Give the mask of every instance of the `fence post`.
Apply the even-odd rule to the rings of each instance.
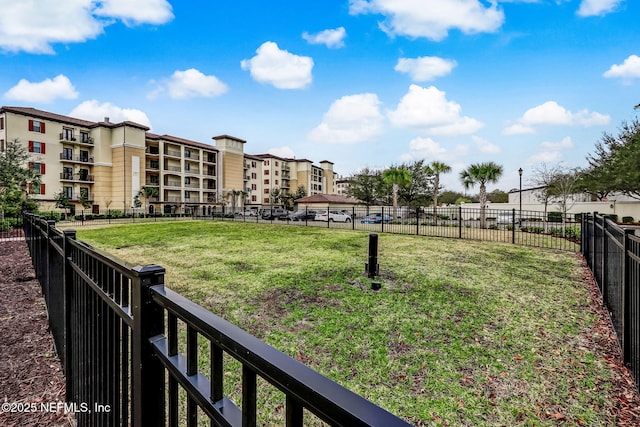
[[[515,244],[515,225],[516,223],[515,218],[515,214],[516,210],[514,207],[512,210],[512,244]]]
[[[462,217],[462,206],[459,206],[458,209],[458,216],[459,228],[458,226],[459,234],[459,239],[462,239],[462,226],[463,222]]]
[[[625,365],[632,361],[633,354],[632,347],[633,347],[632,330],[633,321],[632,316],[633,313],[638,316],[637,312],[638,304],[632,300],[631,293],[631,267],[632,265],[629,254],[631,250],[631,240],[629,236],[634,234],[634,230],[625,228],[623,238],[623,269],[622,292],[623,298],[622,307],[623,311],[622,320],[623,318],[622,342],[623,358]],[[636,370],[638,366],[632,366],[632,371]]]
[[[76,239],[76,230],[64,230],[63,251],[64,249],[63,274],[64,322],[63,326],[64,330],[64,367],[65,377],[66,399],[69,402],[73,401],[75,390],[73,390],[73,365],[71,361],[73,356],[72,341],[72,321],[71,317],[73,300],[73,276],[71,264],[71,245],[69,241]]]
[[[132,382],[131,386],[132,404],[132,427],[140,427],[150,425],[165,425],[165,380],[164,369],[158,358],[154,356],[152,346],[149,339],[164,332],[164,314],[161,307],[153,303],[151,287],[157,285],[164,285],[165,268],[155,265],[136,266],[132,270],[135,274],[132,281],[132,312],[133,316],[132,341]]]
[[[327,228],[330,228],[330,222],[331,224],[330,217],[330,205],[328,205],[327,208]]]
[[[603,296],[603,300],[607,303],[608,301],[606,293],[607,282],[607,271],[608,265],[607,261],[608,255],[608,248],[607,225],[607,217],[603,215],[602,218],[602,262],[601,279],[600,277],[601,285],[601,291]]]
[[[596,267],[595,268],[596,253],[596,249],[595,242],[596,244],[597,225],[596,220],[597,212],[593,211],[593,230],[591,244],[591,267],[592,271],[594,271]]]
[[[384,217],[384,206],[382,206],[381,209],[381,219],[382,217],[381,224],[381,232],[384,233],[384,222],[385,224]]]

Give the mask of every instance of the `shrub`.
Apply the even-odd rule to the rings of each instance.
[[[573,227],[565,227],[564,230],[564,237],[569,238],[579,238],[581,235],[580,231],[580,227],[575,227],[571,226]],[[556,236],[563,236],[563,228],[561,227],[554,227],[549,230],[549,234]]]
[[[581,222],[582,220],[582,215],[580,212],[579,214],[575,214],[574,217],[574,221],[577,222]]]
[[[612,221],[617,223],[618,221],[618,215],[614,214],[608,214],[604,216],[606,217],[612,220]]]
[[[51,212],[37,212],[37,214],[41,216],[46,220],[53,220],[57,222],[59,222],[62,218],[62,214],[59,212],[49,211]]]
[[[527,226],[523,226],[522,228],[521,226],[521,231],[526,232],[537,234],[541,234],[544,233],[544,228],[542,227]]]
[[[492,224],[488,226],[488,229],[492,229],[495,230],[499,228],[496,224]]]
[[[626,216],[622,217],[622,222],[625,223],[632,223],[634,222],[634,218],[630,216]]]
[[[550,222],[562,222],[562,218],[563,216],[561,212],[548,212],[547,215],[547,221]]]

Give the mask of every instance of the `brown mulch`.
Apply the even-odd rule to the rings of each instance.
[[[0,404],[10,403],[8,412],[5,404],[0,410],[0,426],[6,427],[55,426],[74,426],[73,415],[56,410],[58,403],[65,403],[65,377],[49,330],[46,308],[39,283],[36,279],[26,245],[24,241],[0,241]]]
[[[25,241],[0,241],[0,403],[15,402],[17,407],[25,404],[56,403],[65,401],[65,381],[62,367],[56,353],[52,337],[48,329],[46,309],[40,286],[35,276]],[[593,310],[599,314],[599,320],[593,328],[591,339],[613,371],[612,385],[614,392],[618,427],[640,426],[640,396],[630,373],[622,361],[622,357],[607,310],[602,304],[602,299],[591,273],[583,262],[584,279],[589,285]],[[38,411],[34,412],[0,412],[0,427],[27,427],[44,426],[65,427],[74,425],[73,417],[63,412]]]

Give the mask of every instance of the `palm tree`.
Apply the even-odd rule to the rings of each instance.
[[[158,188],[149,186],[143,186],[136,196],[139,202],[139,197],[144,197],[146,206],[145,210],[147,215],[149,213],[149,207],[152,199],[158,197],[159,193]]]
[[[411,177],[409,173],[406,169],[398,167],[391,167],[383,172],[382,176],[385,183],[392,186],[393,213],[394,219],[397,215],[398,199],[398,191],[400,186],[408,185],[411,181]]]
[[[437,212],[438,200],[440,181],[440,173],[450,173],[452,170],[450,166],[442,162],[437,161],[433,161],[430,165],[425,166],[425,171],[430,174],[434,175],[433,201],[434,205],[433,210],[433,214],[435,223],[437,223]]]
[[[484,162],[486,163],[474,164],[471,165],[460,173],[460,178],[466,190],[477,184],[480,186],[479,193],[479,198],[481,207],[480,226],[482,228],[486,228],[486,200],[487,202],[486,187],[486,183],[497,183],[503,172],[503,167],[493,162]]]

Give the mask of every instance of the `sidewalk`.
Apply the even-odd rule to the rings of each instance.
[[[35,275],[24,239],[8,238],[0,242],[0,425],[5,427],[52,426],[73,426],[73,416],[57,411],[58,404],[65,401],[65,381],[62,367],[58,358],[49,329],[46,309],[40,286]]]

